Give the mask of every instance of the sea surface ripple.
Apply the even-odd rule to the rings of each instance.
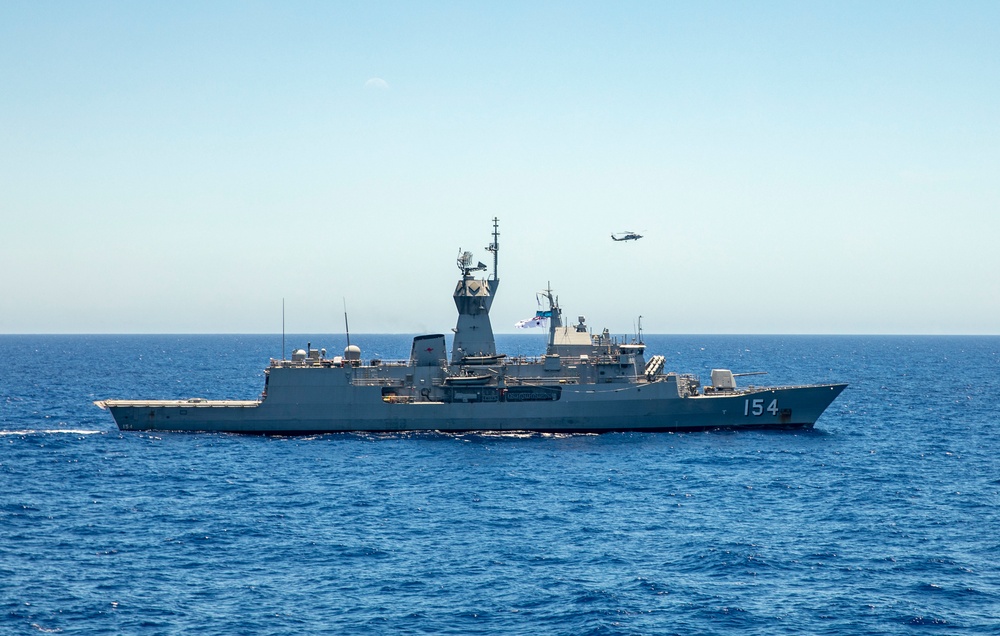
[[[811,431],[566,435],[337,434],[287,438],[217,434],[121,433],[93,401],[105,398],[254,398],[260,393],[268,357],[280,355],[280,336],[0,336],[0,633],[173,634],[874,634],[1000,634],[1000,484],[999,337],[646,336],[650,352],[667,354],[667,368],[707,375],[712,367],[769,371],[766,384],[843,381],[851,384]],[[354,336],[366,357],[403,358],[409,353],[408,336]],[[499,348],[512,353],[538,354],[543,345],[535,336],[500,336]],[[335,351],[344,346],[342,337],[295,336]]]

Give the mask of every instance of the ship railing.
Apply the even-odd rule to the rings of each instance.
[[[327,359],[285,360],[281,360],[272,358],[270,361],[270,368],[312,368],[329,367],[334,366],[332,360]]]
[[[597,364],[623,364],[623,358],[625,358],[627,363],[628,358],[632,358],[632,354],[625,354],[621,355],[601,355],[589,358],[592,361],[596,361]]]
[[[285,360],[270,358],[270,367],[293,368],[334,367],[339,368],[346,364],[341,360],[338,365],[336,360],[325,358],[318,359],[295,360]],[[409,360],[389,360],[373,359],[370,364],[366,365],[360,364],[355,365],[347,364],[356,368],[400,367],[404,367],[409,366]]]
[[[580,377],[574,376],[562,376],[528,377],[506,376],[506,384],[513,386],[537,386],[557,384],[579,384]]]
[[[597,354],[599,355],[579,356],[562,356],[562,360],[572,363],[586,362],[601,364],[621,364],[623,355],[627,359],[632,358],[633,354]],[[545,358],[542,356],[511,356],[507,358],[507,363],[513,365],[531,365],[544,363]]]
[[[356,377],[352,379],[352,386],[370,386],[393,387],[401,387],[405,386],[405,381],[402,379],[393,378],[375,377],[371,378],[365,377]]]
[[[542,362],[544,358],[537,356],[522,356],[508,356],[506,359],[507,364],[514,365],[523,365],[538,364]]]

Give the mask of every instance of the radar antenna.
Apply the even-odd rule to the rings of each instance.
[[[487,266],[480,261],[476,266],[472,266],[472,262],[473,256],[471,252],[467,251],[463,251],[460,249],[456,262],[457,267],[462,271],[464,276],[469,276],[474,271],[479,271],[486,270]]]

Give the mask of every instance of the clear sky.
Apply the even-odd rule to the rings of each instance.
[[[340,332],[345,298],[354,332],[444,332],[454,326],[455,258],[461,246],[486,263],[492,216],[501,219],[500,290],[493,311],[494,330],[504,333],[536,310],[535,292],[551,281],[568,316],[585,314],[593,327],[629,333],[638,314],[650,333],[1000,334],[1000,2],[270,2],[45,2],[4,0],[0,16],[0,333],[272,333],[280,331],[284,297],[288,332]],[[627,229],[645,234],[639,242],[613,243],[608,235]]]

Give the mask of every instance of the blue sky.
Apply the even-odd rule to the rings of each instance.
[[[0,5],[0,333],[102,333],[277,332],[284,298],[289,332],[339,332],[345,298],[357,332],[441,332],[454,326],[455,256],[461,246],[485,261],[492,216],[501,218],[500,291],[492,311],[497,332],[535,312],[535,292],[551,281],[568,315],[586,314],[592,326],[625,333],[641,313],[647,331],[665,333],[1000,333],[1000,44],[1000,2],[898,2],[497,3],[7,2]],[[646,235],[636,243],[612,243],[609,233],[631,229]]]

